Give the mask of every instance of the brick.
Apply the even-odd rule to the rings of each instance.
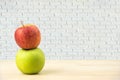
[[[21,19],[25,23],[33,23],[39,26],[40,30],[41,30],[42,40],[40,45],[38,46],[45,52],[47,60],[48,59],[55,59],[53,60],[60,59],[90,59],[120,59],[118,52],[119,53],[120,52],[119,47],[120,47],[119,34],[120,29],[119,26],[120,19],[118,18],[120,17],[119,13],[120,5],[119,6],[120,1],[118,0],[107,0],[103,1],[97,0],[81,0],[83,1],[77,0],[70,0],[72,1],[66,0],[19,0],[14,1],[12,0],[2,0],[0,3],[0,56],[1,54],[0,59],[14,59],[16,51],[19,49],[14,40],[14,36],[13,35],[16,28],[21,25],[20,23]]]

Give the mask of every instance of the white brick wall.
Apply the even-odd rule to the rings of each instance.
[[[15,0],[0,0],[0,59],[14,59],[15,57],[16,52],[19,48],[16,44],[14,40],[14,32],[17,27],[21,25],[20,22],[22,20],[26,23],[33,23],[39,26],[40,29],[42,34],[42,39],[41,43],[39,47],[43,50],[45,54],[47,59],[116,59],[120,59],[120,0]]]

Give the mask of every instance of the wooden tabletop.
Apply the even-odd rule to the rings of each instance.
[[[32,75],[27,75],[23,74],[18,70],[16,66],[15,61],[2,61],[4,60],[0,61],[0,80],[120,80],[120,61],[116,60],[47,60],[45,64],[45,66],[42,71],[38,74]]]

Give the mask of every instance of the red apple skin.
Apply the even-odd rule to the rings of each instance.
[[[25,25],[24,25],[16,29],[15,34],[14,33],[15,40],[18,46],[24,49],[32,49],[37,48],[37,47],[40,43],[41,39],[41,35],[39,30],[36,25],[31,24],[27,24]]]

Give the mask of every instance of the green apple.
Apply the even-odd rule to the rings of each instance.
[[[41,49],[40,48],[37,48],[28,50],[22,49],[18,50],[16,57],[16,64],[19,70],[24,73],[27,74],[35,74],[40,72],[44,66],[45,62],[45,56]]]

